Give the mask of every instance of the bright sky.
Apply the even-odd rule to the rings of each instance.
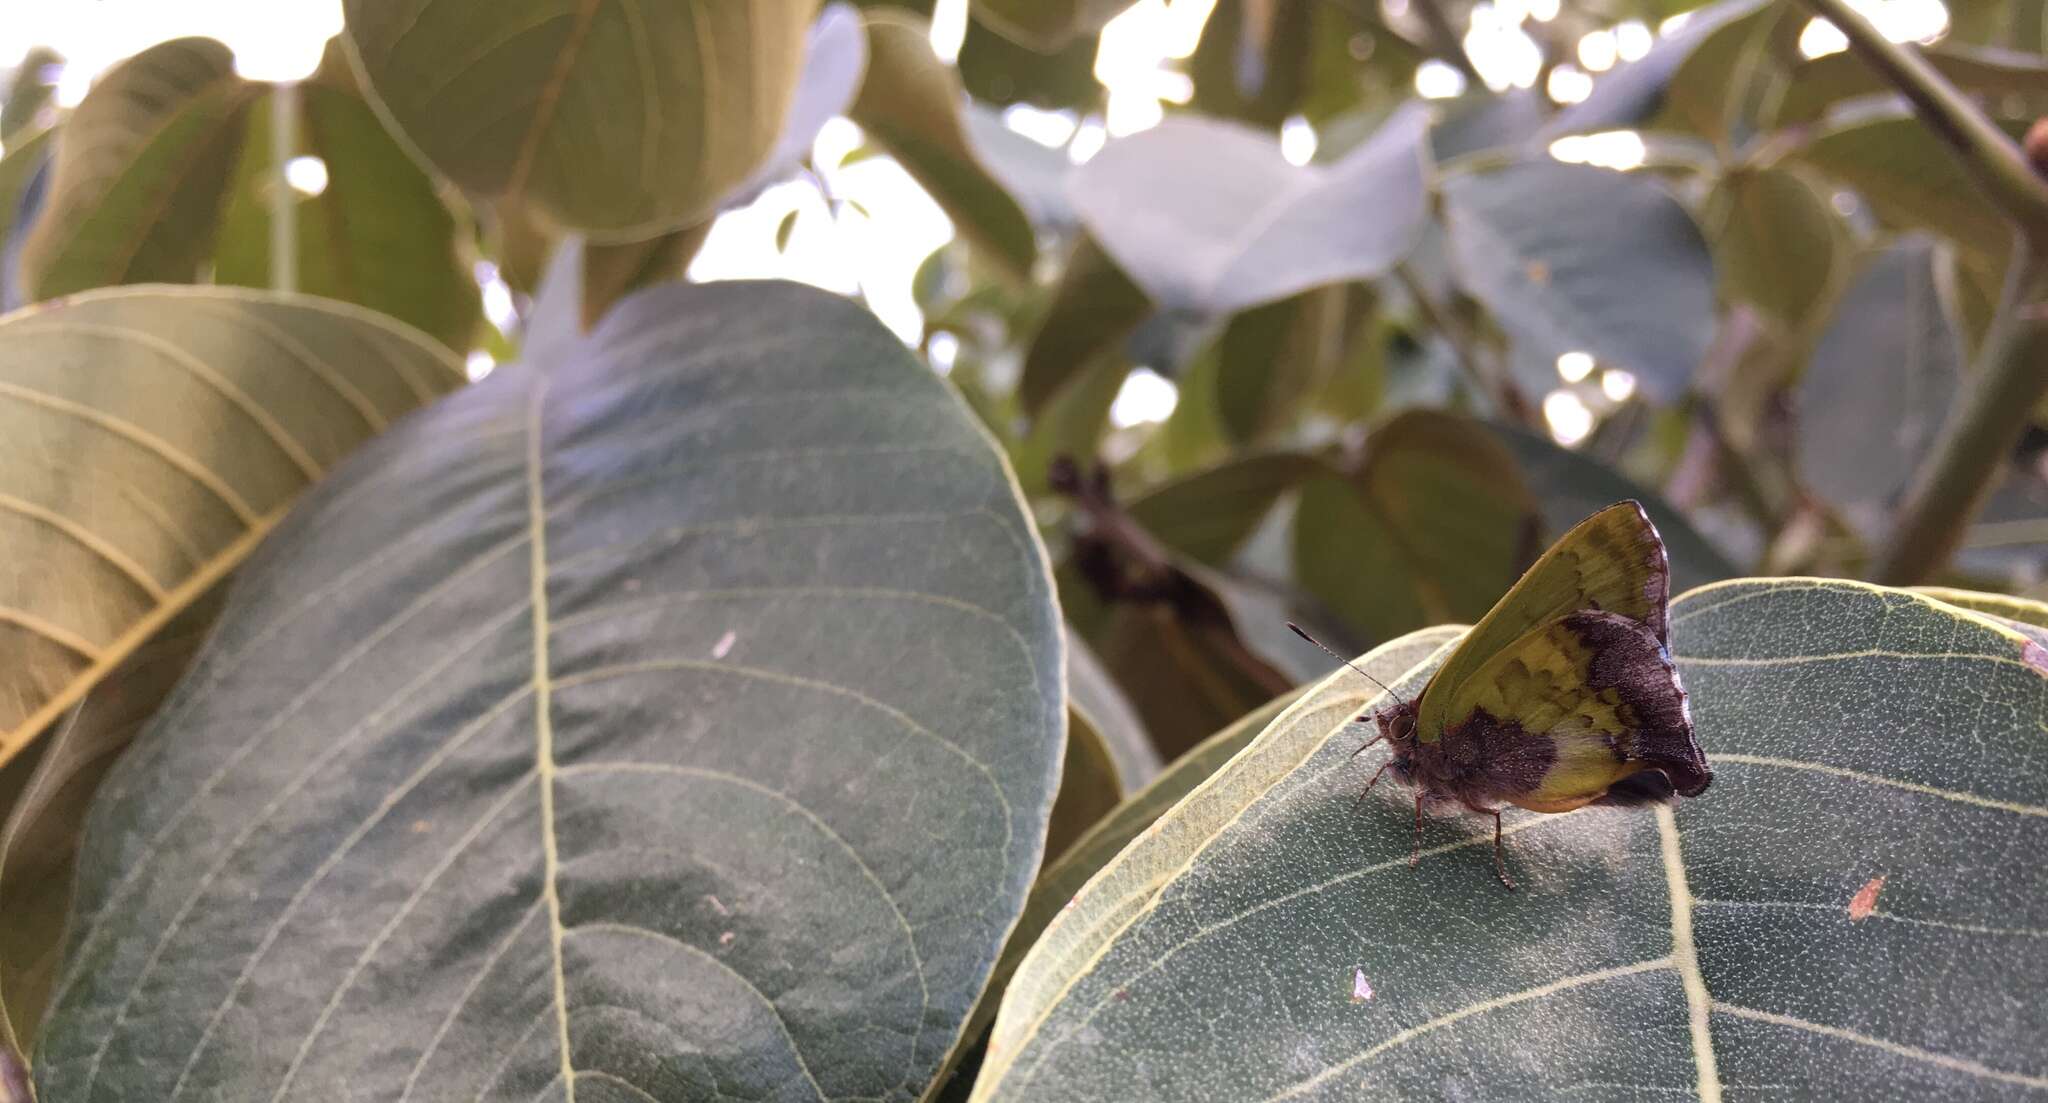
[[[915,269],[954,232],[943,212],[892,158],[878,157],[842,164],[863,140],[857,125],[837,118],[819,134],[812,156],[825,193],[807,178],[772,187],[751,204],[721,217],[689,272],[693,280],[780,276],[863,297],[885,323],[909,344],[921,337],[922,319],[910,291]],[[290,80],[312,72],[326,40],[342,28],[341,0],[12,0],[0,25],[0,67],[11,67],[34,45],[52,46],[68,60],[58,84],[59,103],[74,105],[104,68],[159,41],[187,35],[214,36],[234,50],[241,75],[258,80]],[[1139,0],[1104,29],[1094,71],[1109,93],[1103,117],[1086,119],[1022,107],[1005,112],[1009,127],[1083,162],[1110,140],[1158,124],[1167,104],[1185,104],[1193,92],[1187,77],[1166,67],[1191,55],[1215,0]],[[1484,0],[1474,6],[1463,44],[1489,89],[1531,88],[1542,57],[1528,27],[1557,17],[1559,0]],[[1630,394],[1635,382],[1624,371],[1600,370],[1581,352],[1559,357],[1560,387],[1545,397],[1543,407],[1556,437],[1569,443],[1588,434],[1599,411]],[[1655,30],[1634,20],[1587,34],[1576,44],[1576,61],[1553,68],[1544,91],[1557,103],[1577,102],[1590,93],[1599,74],[1648,52],[1658,32],[1675,29],[1683,15]],[[1893,40],[1934,40],[1947,30],[1948,14],[1941,0],[1849,0]],[[1564,138],[1550,150],[1557,158],[1625,170],[1642,164],[1645,145],[1632,131]],[[1135,373],[1111,412],[1118,425],[1131,425],[1165,418],[1178,398],[1172,382],[1144,370]],[[948,60],[956,56],[966,27],[968,0],[939,0],[933,22],[933,47]],[[1418,94],[1442,99],[1464,92],[1465,78],[1449,65],[1429,61],[1416,75]],[[1317,146],[1313,128],[1297,118],[1282,128],[1282,147],[1289,160],[1306,164]],[[1816,19],[1805,28],[1799,47],[1808,57],[1834,52],[1846,46],[1837,29]],[[325,184],[324,166],[308,158],[291,166],[294,185],[313,193]],[[485,272],[486,298],[500,322],[511,302],[492,272]],[[797,213],[786,251],[776,248],[776,231],[792,211]],[[1384,0],[1390,14],[1399,14],[1409,0]]]

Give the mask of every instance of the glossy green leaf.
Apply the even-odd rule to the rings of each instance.
[[[1412,869],[1409,793],[1386,783],[1358,807],[1353,794],[1385,757],[1377,748],[1358,757],[1360,694],[1349,672],[1334,673],[1100,872],[1052,923],[1011,980],[975,1096],[981,1100],[1280,1099],[1515,1097],[1557,1091],[1617,1100],[1680,1093],[1712,1098],[1764,1083],[1792,1098],[2009,1098],[2048,1087],[2048,1028],[2032,980],[2048,965],[2048,874],[2030,858],[2048,827],[2048,652],[2021,633],[1929,598],[1847,582],[1749,579],[1694,591],[1673,604],[1673,640],[1700,737],[1718,774],[1714,788],[1677,809],[1591,809],[1559,816],[1510,811],[1506,856],[1522,887],[1511,894],[1492,876],[1491,832],[1473,816],[1429,819]],[[1926,732],[1961,702],[1979,743],[1966,755]],[[1433,662],[1402,679],[1410,693]]]
[[[1714,250],[1722,293],[1751,303],[1796,333],[1820,323],[1814,316],[1830,298],[1849,263],[1846,234],[1827,199],[1803,174],[1790,168],[1738,168],[1721,177],[1707,201],[1704,222]]]
[[[965,119],[966,99],[957,74],[932,52],[928,22],[907,13],[885,9],[866,13],[870,57],[866,78],[850,114],[893,154],[953,218],[957,230],[1001,269],[1017,280],[1028,279],[1036,256],[1035,232],[1021,207],[983,165],[969,135]]]
[[[443,174],[474,194],[519,197],[557,224],[599,239],[635,239],[702,221],[769,156],[790,105],[804,55],[805,32],[819,0],[760,0],[740,5],[697,0],[655,5],[570,3],[566,0],[458,0],[406,5],[346,0],[346,33],[376,100],[407,141]]]
[[[1273,136],[1217,120],[1182,115],[1111,144],[1074,174],[1071,188],[1080,220],[1106,251],[1161,308],[1221,317],[1323,285],[1381,275],[1406,254],[1421,231],[1427,205],[1424,189],[1426,112],[1412,104],[1396,112],[1372,139],[1330,166],[1294,166],[1285,161]]]
[[[1868,536],[1882,531],[1894,506],[1926,456],[1963,381],[1961,341],[1938,299],[1932,266],[1933,245],[1925,237],[1902,239],[1868,260],[1844,295],[1792,393],[1795,457],[1803,484]]]
[[[1557,535],[1604,506],[1632,497],[1643,504],[1665,542],[1672,570],[1674,592],[1728,579],[1741,573],[1723,552],[1699,533],[1683,512],[1656,493],[1585,454],[1561,447],[1545,436],[1511,426],[1492,424],[1487,428],[1512,452],[1543,511],[1546,532]]]
[[[1577,350],[1635,374],[1645,392],[1663,402],[1682,394],[1711,342],[1714,316],[1714,273],[1704,240],[1688,213],[1658,182],[1646,176],[1545,160],[1528,160],[1493,171],[1457,175],[1443,182],[1451,254],[1461,280],[1527,352],[1549,358]]]
[[[240,577],[208,655],[110,778],[88,827],[67,964],[35,1065],[44,1099],[426,1097],[498,1092],[646,1099],[915,1096],[949,1047],[1020,908],[1040,855],[1063,733],[1060,627],[1042,555],[1012,478],[958,399],[863,309],[796,284],[736,282],[642,293],[548,365],[509,366],[376,442],[309,498]]]
[[[1322,478],[1305,485],[1294,520],[1293,555],[1296,581],[1369,640],[1388,640],[1431,624],[1475,621],[1486,613],[1543,548],[1536,500],[1525,486],[1513,457],[1480,422],[1433,410],[1411,410],[1380,426],[1369,438],[1362,472],[1352,478]]]
[[[452,354],[411,329],[361,310],[316,299],[228,289],[142,288],[84,294],[64,303],[25,308],[0,323],[0,450],[0,557],[13,568],[0,574],[0,685],[0,763],[85,697],[95,682],[246,556],[302,490],[356,446],[408,411],[459,385],[462,377]]]
[[[223,203],[250,106],[260,94],[258,87],[235,76],[230,51],[217,40],[184,37],[155,45],[123,62],[105,75],[65,121],[58,141],[46,203],[24,245],[20,270],[30,293],[38,300],[105,285],[156,281],[193,282],[214,250]]]
[[[479,290],[463,245],[467,227],[460,227],[432,180],[393,138],[361,96],[339,47],[331,47],[318,73],[298,87],[297,156],[317,157],[325,166],[327,184],[317,195],[299,197],[295,203],[296,290],[365,306],[418,327],[456,351],[467,351],[482,320]],[[271,143],[273,99],[264,96],[248,113],[239,166],[226,206],[213,270],[216,282],[252,287],[272,285],[271,237],[277,160]]]

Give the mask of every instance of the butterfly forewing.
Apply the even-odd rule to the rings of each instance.
[[[1430,743],[1465,712],[1457,703],[1468,696],[1466,683],[1503,652],[1546,625],[1578,610],[1609,612],[1637,623],[1659,649],[1668,649],[1669,566],[1663,542],[1641,505],[1627,500],[1592,515],[1551,546],[1467,636],[1426,687],[1418,704],[1417,738]]]

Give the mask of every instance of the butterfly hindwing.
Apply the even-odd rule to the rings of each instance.
[[[1658,649],[1668,649],[1669,566],[1663,542],[1639,502],[1623,501],[1590,516],[1557,541],[1474,628],[1427,685],[1419,702],[1417,738],[1427,744],[1463,714],[1456,702],[1467,696],[1465,683],[1503,652],[1537,629],[1576,611],[1603,611],[1638,623]]]
[[[1432,755],[1473,764],[1467,788],[1538,811],[1562,811],[1601,799],[1626,778],[1632,782],[1616,790],[1616,802],[1670,794],[1697,795],[1711,779],[1706,760],[1693,735],[1685,694],[1664,644],[1640,621],[1619,613],[1578,610],[1549,621],[1494,652],[1442,702],[1452,717]],[[1635,784],[1634,776],[1648,769],[1663,775],[1652,784]]]

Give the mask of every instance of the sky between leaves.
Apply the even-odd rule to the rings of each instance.
[[[812,151],[819,180],[799,179],[770,188],[750,205],[721,215],[689,272],[693,280],[786,277],[842,293],[860,293],[890,329],[914,345],[924,322],[910,289],[922,259],[951,238],[954,230],[941,210],[891,157],[844,162],[863,142],[859,127],[841,117],[822,130]],[[254,80],[293,80],[314,70],[326,40],[342,29],[341,0],[76,0],[54,3],[13,0],[0,24],[0,66],[11,68],[35,44],[51,47],[67,59],[57,78],[57,102],[74,105],[105,68],[157,42],[186,35],[214,36],[234,50],[238,72]],[[1105,113],[1087,118],[1017,106],[1004,113],[1011,129],[1084,162],[1108,141],[1158,124],[1168,104],[1184,104],[1193,92],[1189,79],[1169,66],[1191,55],[1215,0],[1139,0],[1104,29],[1094,71],[1108,93]],[[1525,27],[1557,17],[1560,0],[1486,0],[1473,7],[1463,46],[1492,90],[1532,87],[1540,68],[1541,54]],[[1577,63],[1554,67],[1544,90],[1558,104],[1584,100],[1602,72],[1647,53],[1658,34],[1677,29],[1683,14],[1655,29],[1633,20],[1587,34],[1576,44]],[[1893,40],[1935,41],[1947,30],[1949,17],[1942,0],[1850,0]],[[1566,138],[1552,147],[1552,156],[1625,171],[1643,163],[1644,143],[1631,131]],[[1131,374],[1110,413],[1122,427],[1166,417],[1178,397],[1172,382],[1141,368]],[[1590,432],[1595,414],[1573,390],[1561,388],[1547,396],[1542,407],[1554,437],[1571,444]],[[968,0],[938,0],[931,35],[941,57],[955,57],[966,29]],[[1418,95],[1445,99],[1464,92],[1465,78],[1449,65],[1429,61],[1415,74]],[[487,315],[502,329],[515,321],[513,299],[490,265],[478,265]],[[1293,119],[1282,128],[1282,153],[1304,165],[1315,153],[1318,138],[1305,120]],[[1846,48],[1839,31],[1815,19],[1800,36],[1801,51],[1815,57]],[[312,157],[288,165],[289,180],[301,191],[315,195],[326,185],[325,167]],[[1561,383],[1584,380],[1591,358],[1570,352],[1558,360]],[[1607,397],[1619,402],[1634,388],[1626,373],[1606,372],[1601,382]],[[930,357],[941,372],[950,367],[949,345],[935,340]],[[777,249],[777,230],[793,210],[797,215],[785,248]],[[469,360],[473,377],[490,370],[490,357],[478,352]],[[830,206],[818,184],[858,206]],[[1391,16],[1410,0],[1384,0]]]

